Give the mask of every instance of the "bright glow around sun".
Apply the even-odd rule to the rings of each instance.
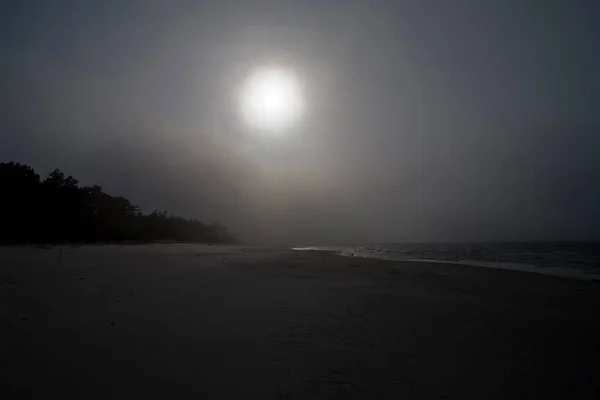
[[[304,109],[301,87],[295,75],[290,71],[273,67],[258,70],[251,74],[242,88],[241,97],[241,111],[246,122],[253,127],[262,130],[279,130],[289,127],[302,116]]]

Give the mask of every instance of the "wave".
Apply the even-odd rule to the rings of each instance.
[[[562,243],[534,242],[529,244],[519,243],[512,244],[506,243],[467,244],[460,243],[402,244],[365,245],[359,246],[308,246],[291,248],[298,251],[324,251],[337,253],[342,256],[368,258],[385,259],[399,261],[432,262],[445,263],[535,273],[552,276],[589,281],[600,280],[600,266],[598,252],[600,248],[597,243],[590,247],[588,242],[579,249],[574,248],[578,244],[568,243]]]

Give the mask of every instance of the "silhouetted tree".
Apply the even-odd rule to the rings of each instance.
[[[222,225],[205,225],[195,219],[187,219],[171,215],[164,211],[154,211],[147,215],[143,214],[138,207],[122,196],[113,196],[103,191],[102,187],[96,185],[79,188],[77,179],[66,175],[58,169],[51,171],[43,182],[31,167],[17,163],[0,163],[0,241],[11,243],[42,242],[51,242],[140,241],[168,240],[210,242],[236,242]]]
[[[40,195],[40,176],[29,166],[18,163],[11,162],[0,164],[0,237],[8,239],[12,242],[25,242],[35,239],[35,234],[32,230],[36,223],[40,215],[40,211],[37,207],[37,200]]]

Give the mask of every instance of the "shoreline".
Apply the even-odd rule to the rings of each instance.
[[[456,261],[429,259],[404,259],[374,255],[367,255],[358,253],[354,253],[339,249],[330,249],[314,247],[292,247],[291,250],[296,251],[309,251],[331,253],[341,257],[369,259],[376,259],[400,262],[434,263],[475,267],[532,273],[541,275],[550,276],[593,282],[600,282],[600,269],[585,270],[581,269],[574,269],[555,267],[542,267],[529,264],[502,262],[471,260],[460,260]]]

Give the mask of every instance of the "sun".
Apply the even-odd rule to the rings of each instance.
[[[241,111],[245,122],[256,129],[268,131],[280,131],[291,126],[301,118],[304,110],[302,91],[298,80],[294,73],[279,67],[270,67],[257,70],[248,77],[241,91]]]

